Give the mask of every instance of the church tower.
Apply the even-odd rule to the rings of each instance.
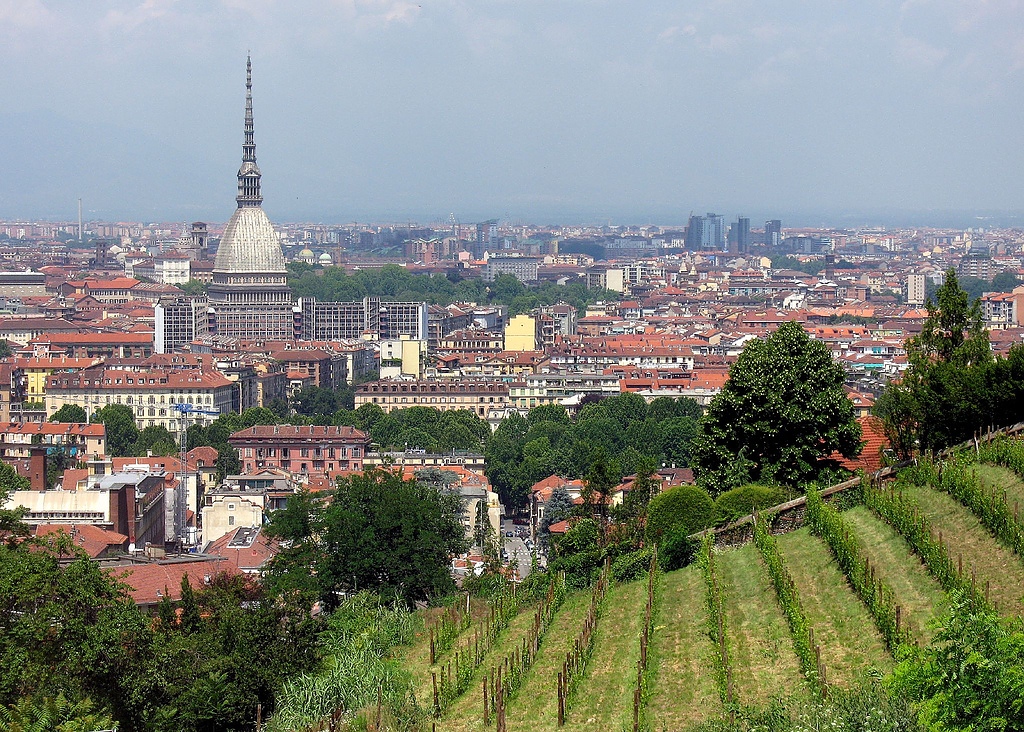
[[[287,282],[287,272],[279,239],[262,207],[261,173],[256,161],[252,100],[251,58],[247,58],[245,118],[241,165],[238,171],[237,206],[225,228],[218,247],[213,272],[213,281],[208,289],[211,334],[243,340],[265,341],[272,340],[291,340],[293,336],[293,301]]]

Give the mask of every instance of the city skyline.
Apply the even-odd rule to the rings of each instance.
[[[703,3],[684,9],[656,2],[640,8],[604,2],[502,4],[389,0],[314,4],[300,12],[266,4],[152,2],[108,2],[86,8],[67,2],[0,3],[0,33],[12,70],[0,83],[10,102],[0,114],[0,157],[11,172],[0,184],[0,217],[73,218],[78,197],[85,200],[85,219],[226,221],[238,141],[239,65],[250,47],[260,80],[257,110],[270,218],[274,221],[440,221],[452,211],[464,222],[492,218],[550,223],[676,223],[707,211],[759,221],[780,217],[795,226],[831,224],[1012,225],[1024,219],[1019,177],[1022,154],[1015,141],[1024,59],[1011,31],[1024,20],[1024,9],[1007,1],[977,7],[937,2],[878,3],[841,9],[784,3],[767,9],[753,2]]]

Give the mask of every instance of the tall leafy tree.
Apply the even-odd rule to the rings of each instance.
[[[49,419],[50,422],[63,423],[84,423],[88,421],[86,412],[80,405],[68,403],[61,406]]]
[[[990,376],[994,362],[979,305],[960,285],[954,270],[946,272],[944,284],[936,291],[936,298],[927,302],[928,316],[920,334],[905,341],[909,367],[900,381],[890,383],[876,404],[875,413],[882,419],[890,443],[901,457],[907,457],[916,449],[938,449],[964,440],[980,427],[990,424],[993,419],[993,393],[990,388]]]
[[[110,456],[121,457],[130,455],[133,447],[139,437],[139,430],[135,422],[133,412],[129,406],[118,404],[110,404],[96,411],[92,417],[92,423],[103,423],[106,428],[107,449]]]
[[[836,451],[847,457],[857,456],[861,448],[861,432],[850,401],[843,390],[844,371],[834,360],[825,344],[810,338],[799,323],[789,321],[765,339],[749,342],[730,370],[729,379],[719,394],[713,399],[691,446],[693,466],[700,482],[715,494],[733,487],[744,476],[736,476],[732,468],[741,454],[750,462],[749,481],[799,486],[815,479],[822,470],[821,460]]]
[[[449,569],[452,556],[466,549],[465,532],[461,522],[462,506],[458,494],[413,480],[407,482],[397,473],[378,470],[341,479],[329,503],[298,503],[272,515],[268,532],[290,540],[273,562],[270,581],[278,586],[307,586],[312,578],[317,597],[328,607],[336,607],[343,592],[369,589],[410,602],[446,594],[454,588]],[[293,578],[296,572],[302,577],[301,583]]]

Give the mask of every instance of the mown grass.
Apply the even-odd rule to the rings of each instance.
[[[865,506],[858,506],[843,513],[843,517],[857,538],[875,568],[876,576],[892,589],[901,607],[903,619],[909,623],[915,639],[922,644],[926,644],[932,636],[931,623],[942,615],[948,607],[948,599],[941,587],[911,550],[909,544],[886,523]]]
[[[512,700],[507,703],[506,723],[508,729],[516,732],[543,731],[554,730],[557,726],[557,674],[561,669],[568,649],[582,627],[583,619],[588,611],[591,595],[588,590],[569,595],[550,627],[523,685]],[[477,729],[473,727],[446,726],[442,729]]]
[[[707,614],[702,576],[695,565],[663,575],[661,582],[661,597],[649,654],[650,688],[647,704],[647,717],[651,731],[679,730],[718,716],[722,709],[713,674],[715,648],[707,633]]]
[[[533,622],[536,605],[530,604],[521,609],[519,613],[498,637],[496,643],[486,655],[483,663],[475,670],[467,691],[447,709],[438,725],[438,729],[453,730],[482,730],[487,728],[483,725],[483,707],[482,682],[489,673],[492,666],[497,666],[512,649],[522,645],[522,638],[528,634]],[[424,709],[432,709],[432,684],[427,689],[428,699]],[[430,681],[428,672],[428,686]]]
[[[611,587],[595,635],[595,646],[584,677],[577,690],[567,718],[566,730],[619,730],[632,722],[633,692],[636,681],[640,639],[647,595],[647,581],[643,580]]]
[[[849,688],[855,685],[871,670],[881,673],[891,670],[893,661],[867,610],[850,588],[826,544],[805,528],[777,537],[778,547],[796,584],[805,615],[815,635],[815,642],[821,647],[821,659],[826,668],[826,679],[829,684]]]
[[[1006,491],[1006,496],[1011,509],[1016,501],[1024,516],[1024,482],[1010,469],[1000,466],[985,464],[980,464],[973,467],[983,485],[1001,491]]]
[[[1001,613],[1016,615],[1024,614],[1024,565],[1021,558],[998,542],[980,522],[972,512],[947,494],[931,488],[916,486],[907,489],[906,495],[916,502],[934,530],[943,532],[943,537],[955,563],[962,557],[964,575],[970,577],[972,570],[976,572],[978,586],[982,588],[989,582],[989,597]]]
[[[781,697],[807,698],[808,692],[799,668],[799,662],[794,650],[787,623],[778,605],[774,590],[753,544],[748,544],[740,548],[723,551],[719,555],[718,567],[724,595],[728,639],[733,673],[734,695],[739,704],[761,706]]]

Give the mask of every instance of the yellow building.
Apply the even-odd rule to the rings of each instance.
[[[525,314],[520,314],[510,318],[504,332],[504,347],[506,351],[513,351],[517,352],[538,350],[537,337],[537,321],[535,317]]]
[[[15,359],[14,366],[23,370],[25,377],[25,400],[32,402],[44,402],[48,377],[55,372],[65,372],[72,373],[102,363],[102,359],[86,357],[44,356],[42,357],[20,358]]]

